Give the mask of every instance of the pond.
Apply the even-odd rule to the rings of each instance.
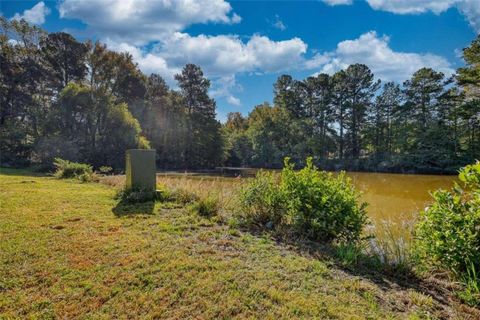
[[[376,173],[371,173],[351,172],[347,175],[351,177],[354,184],[362,193],[362,200],[368,203],[367,211],[371,220],[380,233],[387,229],[396,236],[404,236],[408,238],[408,231],[417,213],[422,210],[430,204],[432,200],[430,192],[439,189],[450,189],[457,180],[456,176],[430,175],[394,174]]]
[[[348,175],[352,180],[355,186],[362,194],[361,200],[368,203],[367,212],[372,224],[369,228],[374,228],[377,236],[383,237],[385,232],[389,232],[395,238],[401,237],[408,241],[410,236],[410,229],[418,212],[422,210],[432,202],[431,192],[438,189],[450,189],[457,180],[456,176],[375,173],[361,172],[349,172]],[[166,172],[157,174],[160,179],[186,179],[193,183],[206,183],[210,181],[208,185],[196,185],[196,190],[207,190],[212,192],[215,188],[217,193],[236,187],[238,182],[249,178],[238,178],[226,177],[205,173],[181,173]],[[255,174],[256,169],[247,175]]]

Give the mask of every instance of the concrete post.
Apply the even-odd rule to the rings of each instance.
[[[126,189],[136,188],[140,188],[153,191],[153,193],[156,189],[156,165],[155,161],[156,151],[153,149],[131,149],[126,151]]]

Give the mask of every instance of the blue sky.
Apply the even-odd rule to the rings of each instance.
[[[402,82],[418,68],[428,66],[449,74],[462,65],[461,49],[469,45],[480,31],[480,0],[339,0],[293,1],[159,0],[72,0],[50,1],[0,1],[0,11],[3,16],[16,19],[23,18],[50,31],[68,31],[82,41],[88,38],[102,40],[112,49],[130,52],[144,73],[158,72],[174,87],[173,75],[186,63],[198,63],[212,82],[211,93],[218,102],[217,118],[223,120],[228,112],[239,111],[246,115],[256,104],[272,100],[273,83],[280,74],[287,73],[299,79],[321,72],[332,73],[352,63],[366,63],[381,80]]]

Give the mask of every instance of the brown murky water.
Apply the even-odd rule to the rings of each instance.
[[[427,207],[432,200],[430,192],[439,189],[450,189],[457,180],[456,176],[426,175],[367,173],[352,172],[347,174],[352,178],[354,184],[362,193],[362,200],[368,203],[367,211],[370,218],[379,233],[387,227],[396,236],[400,235],[408,237],[406,232],[411,225],[415,218],[417,213]]]

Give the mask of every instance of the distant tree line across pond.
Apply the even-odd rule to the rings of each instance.
[[[216,103],[208,94],[210,83],[199,66],[188,64],[175,77],[179,90],[170,89],[163,78],[156,74],[146,75],[140,71],[130,54],[112,51],[100,42],[80,42],[66,32],[48,33],[23,21],[8,20],[0,16],[1,29],[0,120],[1,164],[10,166],[51,165],[55,157],[89,163],[95,166],[109,165],[119,170],[124,166],[124,150],[131,148],[156,148],[158,169],[203,169],[217,166],[280,167],[286,155],[299,165],[310,155],[321,168],[402,172],[452,172],[480,157],[480,35],[463,52],[465,66],[450,77],[429,68],[420,69],[401,85],[391,82],[381,83],[366,65],[354,64],[332,75],[321,74],[297,81],[288,75],[281,75],[274,85],[274,105],[264,103],[255,107],[246,117],[237,112],[230,113],[223,125],[215,119]]]

